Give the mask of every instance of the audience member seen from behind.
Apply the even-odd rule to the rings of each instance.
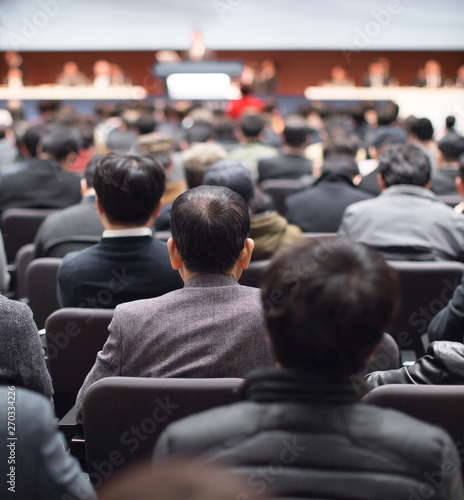
[[[446,194],[456,194],[456,180],[458,176],[459,157],[464,155],[464,137],[454,132],[448,132],[438,143],[438,168],[432,171],[432,181],[431,190],[439,195]]]
[[[0,389],[0,439],[5,443],[0,454],[0,473],[3,479],[0,488],[0,498],[63,500],[98,500],[94,490],[84,475],[77,460],[65,450],[65,437],[58,431],[56,419],[49,402],[42,396],[26,389],[12,385],[2,385]],[[14,409],[14,426],[11,425],[12,406]],[[11,439],[12,434],[15,439]]]
[[[382,193],[376,198],[352,204],[346,209],[338,232],[356,241],[365,243],[379,250],[387,258],[399,260],[453,260],[464,261],[464,218],[439,200],[430,190],[431,167],[427,154],[417,145],[399,145],[388,148],[379,159],[379,176],[378,180]]]
[[[0,185],[0,211],[10,208],[63,208],[78,203],[81,198],[80,181],[78,177],[67,171],[75,159],[80,148],[80,135],[76,129],[65,127],[54,126],[41,137],[38,146],[38,158],[32,160],[23,168],[2,177]]]
[[[458,213],[462,214],[464,211],[464,154],[459,157],[458,163],[458,174],[456,178],[456,189],[461,200],[459,204],[454,207],[454,210]]]
[[[61,307],[113,308],[120,303],[159,296],[181,287],[182,282],[176,272],[171,268],[166,244],[154,238],[151,229],[160,209],[160,200],[165,188],[165,175],[162,167],[155,158],[149,155],[136,156],[119,153],[108,153],[96,166],[93,181],[96,194],[96,206],[105,230],[99,243],[84,250],[67,254],[63,260],[58,272],[58,299]]]
[[[286,215],[289,221],[299,227],[305,232],[337,233],[345,208],[353,203],[372,198],[372,195],[355,186],[355,181],[360,178],[358,165],[352,157],[345,155],[330,155],[322,166],[322,175],[307,189],[289,196],[286,200]]]
[[[408,499],[422,491],[427,471],[440,471],[449,464],[449,474],[440,482],[432,485],[434,498],[459,500],[463,495],[459,457],[451,438],[442,430],[395,411],[358,403],[358,395],[349,378],[359,370],[374,351],[394,317],[398,300],[398,281],[396,273],[374,250],[341,238],[322,239],[304,240],[282,250],[273,260],[262,282],[262,299],[269,336],[278,364],[276,368],[265,368],[247,375],[241,392],[245,401],[192,416],[170,425],[157,442],[155,456],[195,454],[212,462],[216,460],[257,480],[250,483],[257,493],[262,493],[268,484],[259,479],[262,466],[279,457],[279,474],[273,476],[272,489],[278,497],[360,499],[373,498],[377,500]]]
[[[309,139],[309,129],[304,119],[298,116],[290,117],[286,120],[282,136],[283,140],[280,154],[266,159],[260,160],[258,164],[258,182],[270,179],[298,179],[304,176],[310,176],[312,180],[312,162],[304,156],[305,149],[308,145]]]
[[[250,211],[250,227],[249,236],[254,240],[254,248],[251,260],[259,260],[268,259],[279,249],[297,241],[303,237],[302,231],[297,226],[289,224],[286,219],[273,210],[263,212],[253,213],[253,200],[255,193],[254,183],[250,171],[239,163],[224,158],[207,169],[203,178],[203,185],[225,186],[241,195],[248,204]]]
[[[248,237],[250,222],[247,204],[241,196],[227,188],[214,186],[201,186],[185,192],[176,199],[173,205],[171,217],[172,238],[167,241],[172,267],[178,271],[185,284],[184,288],[156,298],[121,305],[116,308],[109,330],[109,337],[79,392],[76,404],[77,418],[79,419],[83,399],[89,386],[101,378],[112,376],[220,378],[225,377],[242,377],[253,368],[272,365],[273,360],[267,343],[259,290],[237,284],[243,270],[249,266],[254,244]]]
[[[104,228],[100,217],[97,212],[95,191],[93,185],[93,178],[96,167],[104,155],[96,155],[88,162],[84,176],[81,180],[81,193],[82,197],[81,202],[77,204],[57,212],[48,216],[40,226],[37,232],[34,242],[34,258],[49,257],[64,257],[66,249],[63,244],[79,240],[83,242],[88,240],[90,247],[92,238],[98,238],[102,235]]]

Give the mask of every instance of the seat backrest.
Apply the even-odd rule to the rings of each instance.
[[[156,441],[161,433],[170,423],[185,417],[211,408],[235,402],[240,398],[236,390],[242,383],[242,379],[233,378],[209,379],[111,377],[102,379],[91,385],[83,400],[83,424],[89,476],[97,487],[121,466],[148,457],[152,454]]]
[[[456,262],[423,262],[389,261],[390,265],[396,269],[399,274],[401,298],[400,309],[395,323],[389,331],[396,341],[401,349],[415,350],[417,358],[426,353],[420,337],[426,332],[431,319],[448,303],[455,289],[461,281],[464,269],[464,264]]]
[[[281,215],[285,215],[286,210],[285,201],[288,196],[297,192],[305,188],[308,184],[299,179],[272,179],[263,181],[259,184],[259,188],[273,199],[276,209]]]
[[[21,299],[26,298],[28,293],[27,289],[26,270],[29,263],[33,260],[34,252],[34,248],[35,248],[33,243],[30,243],[20,248],[16,254],[15,262],[16,282],[15,294],[16,298]]]
[[[46,257],[63,258],[67,253],[82,250],[96,244],[101,240],[101,236],[77,236],[57,239],[46,246],[43,251],[43,256]]]
[[[79,390],[83,383],[86,376],[95,363],[97,353],[101,350],[108,336],[108,328],[115,310],[104,309],[64,308],[56,311],[48,317],[45,324],[47,353],[49,367],[55,393],[54,397],[56,416],[61,417],[73,407]]]
[[[38,229],[45,218],[49,215],[56,212],[56,209],[37,209],[15,208],[10,208],[3,212],[1,218],[1,224],[5,248],[8,263],[13,263],[17,252],[22,246],[33,242]]]
[[[263,275],[269,266],[270,260],[258,260],[250,262],[250,263],[247,269],[244,269],[240,278],[238,282],[242,285],[260,288],[261,279]]]
[[[29,305],[33,313],[36,324],[40,330],[44,327],[46,318],[53,312],[60,308],[57,297],[57,275],[62,259],[54,258],[41,258],[30,261],[26,269],[27,295]]]
[[[426,422],[440,426],[448,432],[458,446],[458,449],[462,447],[464,412],[464,385],[458,385],[448,386],[395,384],[376,387],[363,397],[362,402],[400,411]],[[463,456],[461,452],[461,461],[463,461]]]

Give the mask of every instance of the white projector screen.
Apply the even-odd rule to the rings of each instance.
[[[464,0],[202,0],[0,0],[0,50],[43,51],[130,50],[188,49],[191,31],[198,30],[202,32],[207,46],[213,50],[444,50],[464,51]]]

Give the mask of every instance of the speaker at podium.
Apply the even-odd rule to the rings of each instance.
[[[231,84],[233,78],[239,78],[242,72],[243,64],[237,61],[182,61],[178,62],[159,62],[155,64],[153,71],[154,75],[159,78],[165,79],[168,96],[172,99],[189,100],[198,100],[225,99],[236,98],[231,93]]]

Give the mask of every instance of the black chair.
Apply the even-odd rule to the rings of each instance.
[[[260,287],[260,282],[263,275],[269,266],[270,260],[258,260],[250,262],[250,263],[247,269],[244,269],[240,278],[238,282],[242,285],[258,288]]]
[[[389,332],[396,340],[401,350],[408,350],[415,351],[416,358],[424,355],[426,346],[422,342],[421,338],[426,332],[431,319],[448,303],[455,289],[461,281],[464,270],[464,264],[456,262],[423,262],[389,261],[390,265],[396,269],[399,274],[401,298],[400,309],[395,323]]]
[[[464,386],[455,385],[451,386],[393,384],[376,387],[361,399],[363,404],[373,404],[378,406],[397,410],[424,421],[441,427],[448,432],[457,445],[459,452],[462,447],[463,441],[464,401]],[[461,461],[464,465],[464,458],[461,451],[460,455]]]
[[[234,403],[239,399],[237,388],[242,384],[242,379],[233,378],[207,379],[109,377],[98,381],[91,385],[83,400],[83,424],[89,476],[97,488],[104,481],[110,478],[113,472],[137,460],[150,457],[160,434],[170,423],[195,413],[219,406]]]
[[[39,330],[45,326],[45,321],[50,314],[60,308],[57,297],[57,275],[62,259],[54,258],[42,258],[33,260],[29,263],[26,269],[27,293],[28,303],[33,313],[36,324]]]
[[[27,286],[26,272],[28,264],[33,260],[34,252],[34,244],[30,243],[20,248],[16,254],[15,262],[16,276],[16,281],[15,294],[16,298],[20,299],[28,303],[27,297],[28,293]]]
[[[37,209],[15,208],[10,208],[3,212],[1,218],[1,223],[6,255],[8,263],[13,263],[18,250],[25,245],[33,242],[38,229],[45,218],[49,215],[56,212],[56,209]]]
[[[74,405],[79,390],[83,383],[86,376],[93,366],[95,362],[97,354],[102,348],[108,336],[108,328],[115,310],[106,309],[63,308],[52,313],[47,319],[45,325],[45,334],[48,363],[55,393],[54,397],[56,414],[61,419]]]
[[[306,181],[304,177],[300,179],[272,179],[263,181],[259,184],[259,188],[273,199],[276,209],[280,214],[285,216],[286,208],[285,201],[288,196],[308,187],[312,181]]]
[[[63,258],[66,254],[70,252],[82,250],[96,244],[101,240],[101,236],[80,236],[79,235],[72,237],[65,237],[57,239],[45,246],[43,253],[44,257]]]

